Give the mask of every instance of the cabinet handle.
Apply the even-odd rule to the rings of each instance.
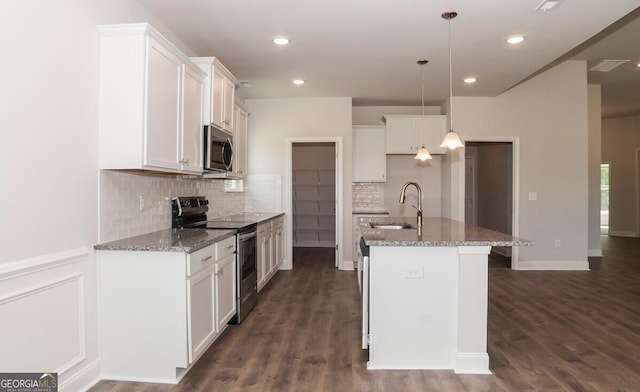
[[[228,246],[224,249],[229,250],[235,247],[235,244],[233,244]]]
[[[211,255],[208,256],[201,259],[201,263],[203,263],[213,258],[213,256]]]
[[[180,163],[183,164],[189,164],[189,159],[187,158],[180,160]]]

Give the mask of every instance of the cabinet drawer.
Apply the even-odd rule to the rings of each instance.
[[[187,276],[192,276],[201,270],[209,266],[213,265],[215,258],[215,245],[211,245],[204,248],[189,254],[187,254]]]
[[[232,254],[236,251],[236,236],[231,237],[226,239],[215,244],[214,243],[215,249],[215,259],[218,260],[222,259]]]

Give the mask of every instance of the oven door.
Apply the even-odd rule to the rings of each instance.
[[[241,323],[257,303],[257,262],[256,239],[256,233],[255,228],[247,232],[241,232],[237,234],[237,259],[238,263],[237,280],[237,313],[235,318],[230,321],[233,323]]]
[[[233,138],[232,134],[209,125],[205,126],[205,170],[214,171],[229,171],[232,169],[233,155]]]

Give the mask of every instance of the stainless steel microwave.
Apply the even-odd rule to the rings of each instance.
[[[233,154],[233,135],[229,132],[211,125],[204,125],[204,145],[205,149],[204,154],[205,159],[204,168],[207,171],[223,172],[232,170]]]

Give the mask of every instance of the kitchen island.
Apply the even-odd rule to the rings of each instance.
[[[379,223],[396,223],[400,226],[410,224],[412,228],[396,229],[375,227],[365,224],[360,226],[364,243],[368,246],[369,257],[365,262],[363,292],[363,347],[369,347],[368,369],[452,369],[457,373],[490,374],[487,346],[488,255],[492,246],[530,246],[532,242],[494,231],[443,218],[424,218],[422,233],[419,237],[414,218],[380,218]]]

